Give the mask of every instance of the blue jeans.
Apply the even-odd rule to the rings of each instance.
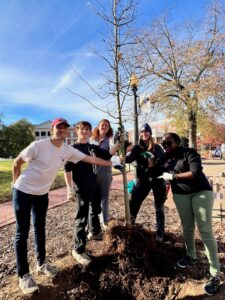
[[[101,205],[102,211],[103,223],[107,224],[109,220],[109,196],[110,188],[112,180],[112,176],[111,172],[100,172],[97,176],[97,181],[99,189],[100,187],[101,199]]]
[[[29,233],[30,225],[30,216],[32,211],[32,220],[34,228],[34,236],[36,257],[39,265],[42,265],[45,259],[45,230],[46,216],[48,205],[48,194],[40,195],[35,195],[27,194],[14,188],[13,191],[13,198],[14,210],[16,221],[16,233],[14,243],[16,256],[17,272],[19,277],[21,277],[25,274],[29,272],[29,267],[27,255],[27,241]]]

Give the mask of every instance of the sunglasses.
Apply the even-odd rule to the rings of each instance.
[[[173,142],[171,141],[165,141],[161,143],[163,144],[162,145],[164,148],[168,146],[168,147],[172,146]]]

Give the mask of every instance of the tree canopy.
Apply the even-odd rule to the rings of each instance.
[[[21,119],[15,123],[8,126],[3,125],[1,137],[2,141],[1,142],[2,144],[0,150],[0,157],[6,158],[11,157],[16,157],[21,151],[22,150],[32,142],[35,138],[33,126],[30,122],[25,119]]]
[[[225,57],[224,53],[225,45],[225,15],[224,7],[216,1],[209,8],[205,20],[202,25],[192,26],[189,24],[183,24],[178,27],[174,27],[166,17],[153,22],[153,24],[138,36],[140,48],[134,49],[136,59],[136,67],[142,75],[144,85],[151,85],[148,98],[154,108],[159,110],[169,117],[178,118],[182,118],[183,126],[188,130],[190,146],[196,147],[197,125],[204,114],[210,119],[223,117],[225,105]]]

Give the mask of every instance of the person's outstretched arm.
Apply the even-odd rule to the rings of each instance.
[[[113,155],[119,150],[120,146],[121,145],[119,141],[117,141],[114,145],[110,147],[109,153],[112,155]]]
[[[104,160],[100,158],[92,156],[89,156],[87,155],[81,160],[87,163],[93,164],[101,166],[108,166],[108,167],[112,166],[112,162],[109,160]]]

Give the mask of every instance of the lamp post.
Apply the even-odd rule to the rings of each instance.
[[[132,89],[134,96],[134,144],[137,144],[138,140],[138,118],[137,101],[137,95],[138,79],[135,73],[132,73],[131,77],[130,78],[130,85],[132,88]]]

